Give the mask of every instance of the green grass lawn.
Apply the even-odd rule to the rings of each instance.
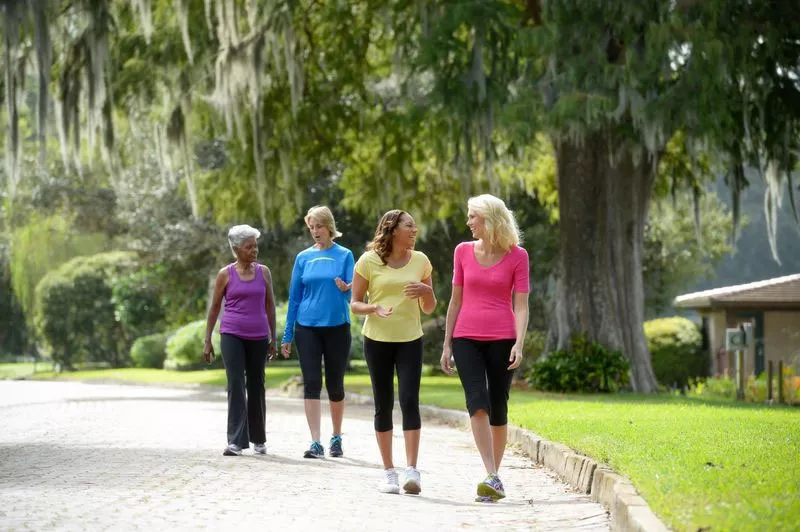
[[[0,380],[5,379],[15,379],[25,377],[33,374],[34,367],[33,363],[4,363],[0,365]],[[40,363],[39,367],[47,367],[41,364]]]
[[[695,530],[707,527],[711,530],[784,530],[794,528],[800,520],[800,408],[775,407],[678,397],[670,395],[644,396],[629,394],[610,396],[555,395],[514,389],[511,399],[509,416],[511,423],[527,428],[549,440],[561,442],[580,452],[598,459],[630,478],[652,508],[668,525],[677,530]],[[126,369],[70,373],[69,378],[116,380],[153,383],[198,383],[223,386],[225,377],[222,370],[187,372],[170,372],[159,370]],[[420,396],[422,403],[457,409],[464,409],[464,398],[458,377],[424,376]],[[297,366],[274,365],[267,368],[267,387],[275,387],[300,370]],[[369,378],[360,366],[346,378],[347,390],[369,394],[371,390]],[[36,375],[47,378],[53,374]]]

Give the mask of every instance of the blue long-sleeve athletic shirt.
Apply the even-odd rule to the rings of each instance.
[[[289,303],[282,343],[289,343],[293,340],[295,323],[310,327],[335,326],[350,322],[350,312],[349,303],[352,291],[342,292],[336,285],[335,278],[339,277],[348,284],[352,283],[354,267],[354,258],[351,250],[334,243],[329,249],[321,250],[311,247],[299,253],[295,258],[289,292]]]

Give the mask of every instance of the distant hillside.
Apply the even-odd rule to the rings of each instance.
[[[777,237],[780,265],[773,259],[767,236],[767,224],[764,212],[764,195],[766,186],[761,177],[753,170],[746,173],[750,184],[743,194],[741,200],[741,212],[748,220],[746,225],[740,229],[735,248],[735,253],[724,259],[716,270],[715,278],[701,281],[688,291],[694,291],[717,287],[746,283],[800,272],[800,227],[794,219],[790,205],[788,191],[784,191],[782,205],[778,217],[778,228]],[[731,207],[731,192],[721,178],[715,186],[719,198]],[[796,201],[800,202],[800,192],[797,188],[800,183],[796,177],[794,182]]]

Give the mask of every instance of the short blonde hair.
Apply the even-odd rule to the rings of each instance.
[[[309,225],[309,221],[312,219],[324,225],[328,230],[331,236],[331,240],[342,236],[342,233],[337,230],[333,214],[327,206],[314,206],[309,209],[304,219],[306,225]]]
[[[484,219],[488,240],[491,245],[498,247],[508,252],[514,245],[519,245],[522,239],[519,228],[513,214],[501,199],[489,194],[484,194],[468,199],[468,208]]]

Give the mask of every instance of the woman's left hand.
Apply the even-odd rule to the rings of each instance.
[[[422,282],[408,282],[404,287],[404,294],[406,298],[413,299],[418,299],[432,292],[432,287]]]
[[[513,370],[520,366],[523,358],[522,347],[520,344],[516,343],[512,346],[509,358],[510,365],[508,367],[508,371]]]
[[[338,277],[337,276],[334,280],[336,284],[340,291],[345,292],[346,292],[351,289],[351,284],[348,284]]]
[[[269,360],[272,360],[276,358],[278,352],[277,347],[277,343],[274,341],[270,341],[268,349],[268,356]],[[288,358],[289,357],[284,354],[284,358]]]

